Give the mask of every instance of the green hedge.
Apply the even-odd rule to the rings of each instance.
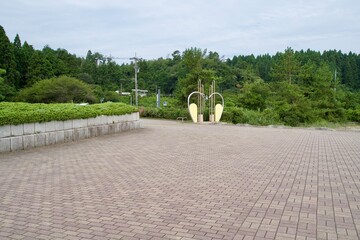
[[[348,110],[346,113],[341,111],[331,111],[329,110],[318,113],[318,112],[305,111],[299,108],[294,108],[289,105],[290,109],[284,108],[279,114],[276,110],[266,109],[263,111],[258,111],[235,107],[226,107],[221,118],[221,122],[227,122],[235,124],[246,124],[263,126],[270,125],[304,126],[310,126],[314,123],[316,125],[320,123],[331,122],[330,120],[335,118],[338,119],[342,118],[345,123],[347,119],[354,122],[360,122],[360,110]],[[166,108],[156,108],[147,107],[141,108],[140,113],[141,117],[169,119],[175,119],[178,117],[186,117],[190,121],[191,119],[188,110],[183,108],[179,109],[170,107]],[[327,120],[322,118],[311,118],[311,116],[316,114],[327,116]],[[208,121],[208,109],[206,109],[204,113],[204,121]]]
[[[280,124],[279,116],[275,112],[267,110],[261,112],[250,110],[234,107],[225,108],[222,116],[221,121],[226,122],[231,122],[235,124],[240,123],[245,123],[255,125],[263,125]],[[190,113],[189,115],[188,109],[164,108],[141,108],[140,113],[141,117],[157,118],[168,119],[177,119],[177,117],[187,117],[188,120],[191,120]],[[204,121],[208,121],[208,110],[206,109],[204,113]]]
[[[107,103],[82,106],[75,104],[46,104],[40,103],[34,104],[26,103],[0,102],[0,126],[9,124],[16,125],[26,123],[56,121],[63,121],[73,119],[80,119],[91,118],[102,115],[122,115],[139,111],[135,107],[121,103]]]
[[[148,108],[142,108],[140,111],[141,118],[142,117],[156,118],[169,119],[175,120],[179,117],[187,117],[188,120],[191,120],[190,115],[187,109],[171,108],[152,108],[146,107]]]

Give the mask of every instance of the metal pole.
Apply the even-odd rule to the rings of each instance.
[[[138,88],[137,79],[137,75],[139,71],[139,68],[137,62],[139,59],[140,58],[136,57],[136,53],[135,52],[135,56],[134,58],[130,58],[131,60],[135,60],[134,61],[135,66],[134,64],[135,76],[135,99],[136,107],[138,107]]]
[[[212,110],[212,114],[214,114],[215,100],[215,98],[212,98],[211,105]],[[212,85],[211,89],[212,87],[211,91],[212,89],[211,94],[214,93],[214,83],[213,81]]]
[[[160,101],[161,103],[160,96],[160,88],[158,88],[157,97],[157,108],[160,108]]]
[[[211,111],[212,113],[211,106],[211,98],[209,98],[209,107],[210,105],[209,110],[209,120],[210,122]],[[211,94],[211,86],[209,86],[209,95],[208,96],[212,95]]]
[[[215,113],[216,98],[216,95],[214,95],[213,102],[213,107]],[[215,80],[213,80],[213,87],[212,91],[213,93],[216,92],[215,85]]]
[[[198,100],[199,114],[201,114],[201,95],[202,94],[198,95]],[[201,80],[199,78],[198,83],[198,92],[202,93],[201,92],[201,86],[200,88],[201,84]]]
[[[337,69],[335,69],[334,83],[334,90],[336,93],[336,88],[337,74]]]
[[[135,60],[135,68],[134,66],[135,70],[135,99],[136,107],[138,107],[138,92],[137,77],[137,71],[138,71],[137,67],[137,63]]]
[[[202,101],[202,115],[204,113],[205,107],[205,97]],[[201,89],[201,91],[205,96],[205,89],[203,83],[201,86],[202,91]]]

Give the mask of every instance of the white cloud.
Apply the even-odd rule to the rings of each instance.
[[[132,55],[136,52],[146,58],[152,58],[163,57],[177,50],[181,51],[189,47],[198,47],[216,51],[227,56],[242,54],[258,54],[273,53],[284,50],[288,45],[298,49],[305,49],[324,50],[328,48],[346,51],[360,52],[360,46],[355,42],[359,38],[360,26],[356,23],[360,22],[359,10],[360,4],[357,0],[320,0],[316,1],[304,0],[276,0],[269,2],[261,0],[193,0],[174,1],[158,0],[149,1],[141,0],[101,0],[66,0],[60,1],[50,0],[14,0],[5,2],[0,10],[0,23],[5,29],[11,39],[18,33],[23,41],[26,40],[37,48],[41,48],[47,44],[54,48],[64,48],[73,53],[80,55],[85,55],[88,49],[106,54],[126,56]]]

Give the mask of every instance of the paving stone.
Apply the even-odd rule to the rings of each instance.
[[[183,124],[171,121],[143,120],[144,128],[133,132],[126,132],[16,152],[0,154],[0,238],[12,239],[217,239],[359,239],[360,219],[360,138],[357,132],[251,127],[227,125],[207,125]],[[106,129],[94,127],[88,134],[77,130],[75,138],[81,139],[87,136],[97,135],[97,131],[113,132],[112,128]],[[131,128],[129,124],[115,125],[120,128]],[[35,144],[42,139],[36,138]],[[65,131],[64,140],[68,137]]]

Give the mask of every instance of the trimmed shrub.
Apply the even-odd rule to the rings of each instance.
[[[187,109],[167,108],[142,108],[140,111],[141,118],[142,117],[157,118],[170,119],[175,120],[179,117],[187,117],[187,119],[190,119],[190,115]]]
[[[15,125],[26,123],[56,121],[62,121],[74,119],[80,119],[91,118],[102,115],[122,115],[137,112],[137,108],[121,103],[110,103],[98,104],[82,106],[74,104],[38,104],[22,103],[4,102],[0,102],[0,125],[6,125],[10,124]]]
[[[43,80],[36,83],[30,87],[24,89],[20,91],[15,100],[22,102],[39,103],[82,103],[80,102],[94,103],[96,102],[96,98],[90,86],[80,80],[73,78],[65,76],[59,76],[61,77]]]

